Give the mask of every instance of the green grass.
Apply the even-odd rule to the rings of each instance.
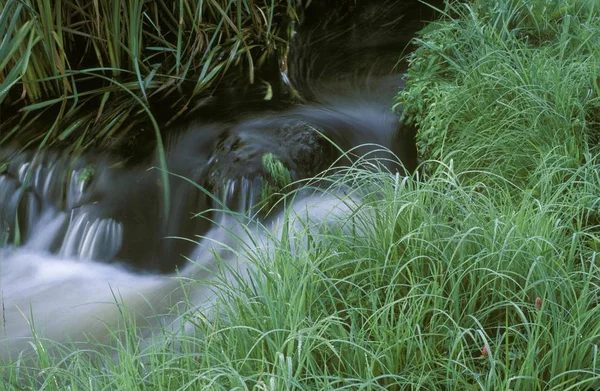
[[[408,85],[398,96],[398,101],[405,106],[405,118],[419,127],[418,144],[424,159],[454,159],[456,170],[486,170],[505,177],[528,189],[535,187],[541,176],[533,174],[541,164],[548,164],[552,155],[563,167],[576,168],[594,155],[600,135],[600,5],[594,0],[500,1],[478,0],[463,4],[455,4],[447,9],[447,17],[425,29],[417,40],[419,47],[411,56]]]
[[[244,73],[244,83],[253,84],[256,72],[265,64],[284,63],[288,50],[289,25],[297,19],[301,4],[295,0],[257,2],[253,0],[183,0],[170,2],[161,0],[122,0],[94,2],[74,0],[0,0],[0,86],[0,146],[11,143],[23,149],[35,147],[39,150],[53,145],[75,156],[93,148],[119,152],[125,160],[155,148],[162,181],[164,219],[169,215],[170,189],[164,147],[165,129],[179,118],[195,111],[225,77],[235,78]],[[159,120],[157,114],[159,110],[163,113]],[[144,133],[146,127],[152,131]]]
[[[265,172],[265,179],[262,185],[260,199],[263,200],[260,204],[254,207],[266,211],[279,201],[282,195],[289,189],[292,182],[291,175],[289,171],[280,160],[271,153],[266,153],[260,158]]]
[[[570,172],[568,182],[549,191],[543,200],[531,197],[516,202],[511,199],[513,183],[497,180],[493,186],[463,184],[472,173],[457,173],[442,165],[427,181],[351,169],[343,177],[332,177],[328,194],[342,194],[348,185],[361,202],[339,195],[347,205],[323,220],[308,224],[305,212],[290,214],[282,229],[264,241],[251,239],[242,247],[241,258],[255,267],[249,278],[231,277],[216,284],[219,293],[216,314],[188,312],[187,317],[197,326],[194,335],[176,336],[144,348],[139,331],[129,322],[127,337],[106,355],[64,347],[64,355],[50,356],[38,349],[39,359],[34,360],[35,378],[15,363],[4,366],[9,385],[43,381],[43,389],[153,389],[325,389],[554,390],[598,388],[600,381],[598,357],[600,270],[597,260],[598,228],[581,223],[591,214],[599,192],[598,167],[591,164]],[[317,200],[314,207],[327,201]]]
[[[66,344],[58,348],[61,354],[48,354],[53,343],[42,340],[33,360],[17,359],[3,364],[4,389],[85,390],[95,389],[168,390],[325,390],[332,389],[397,390],[583,390],[600,388],[600,261],[600,156],[597,150],[599,124],[600,7],[596,1],[566,1],[476,0],[448,8],[446,18],[426,29],[418,40],[419,47],[411,59],[408,87],[397,98],[406,108],[405,118],[417,125],[419,148],[426,165],[425,176],[408,178],[353,167],[321,180],[329,185],[314,205],[323,207],[336,196],[344,203],[337,212],[308,221],[309,213],[289,213],[278,229],[254,235],[239,245],[239,258],[254,266],[248,277],[225,275],[214,284],[219,297],[212,312],[188,311],[181,316],[195,326],[192,335],[166,335],[149,345],[124,311],[124,337],[112,345],[84,349]]]
[[[297,19],[301,4],[295,0],[278,1],[230,0],[198,0],[162,1],[123,0],[92,2],[75,0],[41,1],[0,0],[0,35],[7,38],[0,42],[0,112],[1,119],[0,144],[17,139],[22,145],[60,143],[63,148],[79,152],[93,146],[113,147],[129,137],[134,130],[144,124],[152,127],[153,115],[148,108],[165,110],[163,123],[169,123],[195,110],[226,75],[230,78],[243,73],[245,83],[254,83],[257,73],[265,64],[283,61],[287,54],[288,25]],[[227,71],[234,68],[240,69],[233,73]],[[44,119],[44,126],[39,126],[40,119]]]

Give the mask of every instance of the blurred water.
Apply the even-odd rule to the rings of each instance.
[[[0,357],[13,357],[31,346],[35,336],[61,341],[106,340],[121,318],[123,305],[132,309],[139,324],[159,325],[165,322],[164,314],[185,297],[199,307],[208,307],[215,297],[210,285],[192,282],[211,278],[211,272],[218,269],[217,252],[223,261],[243,276],[248,265],[245,253],[273,247],[268,235],[280,232],[285,212],[280,210],[261,225],[254,222],[249,230],[238,225],[259,217],[252,208],[260,199],[265,177],[260,157],[269,152],[291,167],[292,179],[301,179],[297,165],[333,163],[344,165],[363,157],[380,159],[389,172],[413,171],[418,164],[412,131],[401,126],[399,115],[390,111],[392,97],[405,83],[400,75],[361,74],[364,65],[379,57],[377,42],[366,44],[359,33],[337,36],[352,40],[359,56],[353,56],[354,66],[345,61],[345,51],[333,53],[334,44],[302,43],[318,35],[301,29],[297,47],[290,57],[290,80],[285,73],[285,82],[295,84],[312,101],[275,113],[264,113],[216,122],[191,121],[167,142],[167,164],[170,175],[169,216],[163,215],[165,200],[156,157],[150,157],[133,167],[124,168],[117,159],[108,155],[64,156],[58,151],[24,152],[6,147],[0,151],[0,163],[9,162],[5,170],[0,170]],[[318,223],[343,220],[350,212],[349,207],[334,197],[308,196],[291,205],[301,228],[308,219]],[[327,156],[311,156],[299,163],[294,148],[302,147],[295,138],[282,142],[277,130],[291,124],[306,123],[318,130],[324,139],[336,145]],[[218,178],[221,183],[209,192],[206,185],[216,158],[215,151],[225,134],[234,134],[238,143],[231,175]],[[349,77],[330,77],[325,85],[324,75],[329,71]],[[385,45],[407,43],[405,31],[400,43],[385,39]],[[332,61],[321,61],[324,50],[331,54]],[[298,239],[291,246],[303,246],[303,239]],[[347,158],[338,159],[343,152],[351,151]],[[222,209],[235,213],[239,218],[233,218]],[[361,12],[373,11],[367,4]],[[331,30],[330,21],[321,26]],[[359,20],[360,12],[352,17]]]

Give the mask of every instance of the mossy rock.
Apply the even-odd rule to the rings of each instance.
[[[223,198],[225,189],[230,182],[252,181],[253,191],[259,193],[262,199],[280,191],[295,181],[314,176],[328,167],[331,161],[326,142],[315,128],[306,122],[281,116],[270,116],[243,122],[233,126],[222,133],[209,160],[209,166],[204,184],[207,189]]]

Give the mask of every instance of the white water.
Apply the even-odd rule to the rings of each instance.
[[[259,224],[241,225],[232,217],[222,219],[223,226],[212,228],[190,257],[194,261],[182,269],[179,275],[163,276],[134,273],[118,265],[92,262],[59,254],[53,255],[27,247],[0,250],[0,289],[2,297],[0,344],[3,359],[18,357],[19,353],[34,350],[34,337],[60,342],[83,342],[90,339],[104,343],[112,341],[110,335],[122,322],[121,308],[130,308],[137,324],[155,331],[176,320],[171,316],[164,316],[185,297],[208,317],[215,298],[213,287],[205,282],[215,277],[218,263],[213,253],[218,252],[220,257],[238,278],[246,276],[248,267],[253,267],[247,254],[269,256],[274,247],[272,238],[281,238],[282,227],[287,227],[292,247],[305,245],[307,230],[319,230],[320,224],[338,224],[351,214],[352,205],[330,195],[313,195],[296,200],[287,216],[291,224],[284,225],[285,213],[281,212],[272,219],[267,228]],[[59,223],[42,225],[33,235],[37,243],[45,237],[55,237]],[[230,278],[230,288],[235,289],[235,278]]]
[[[114,169],[106,159],[86,156],[74,162],[49,154],[34,159],[26,155],[13,156],[8,171],[0,175],[0,226],[10,228],[4,238],[10,244],[15,242],[17,221],[21,231],[20,247],[0,249],[0,358],[14,358],[24,351],[31,351],[36,336],[58,342],[95,340],[106,343],[121,321],[123,306],[129,308],[138,325],[156,330],[175,320],[166,314],[185,298],[200,311],[208,311],[215,299],[214,287],[209,282],[220,268],[213,252],[241,277],[245,277],[255,253],[269,253],[284,226],[293,231],[287,233],[292,248],[305,245],[307,230],[319,230],[319,225],[348,223],[352,207],[333,196],[312,195],[296,200],[292,206],[292,225],[284,225],[285,212],[278,213],[262,226],[253,220],[249,230],[227,214],[213,213],[208,217],[219,221],[222,226],[191,218],[192,214],[220,206],[190,183],[175,176],[171,177],[171,213],[166,221],[161,216],[161,191],[158,172],[146,169],[156,164],[151,161],[126,170]],[[335,108],[332,102],[323,107],[306,106],[284,113],[240,122],[234,126],[256,156],[271,151],[273,140],[264,140],[264,129],[279,125],[292,118],[315,124],[329,138],[337,142],[345,150],[353,149],[356,154],[380,158],[391,156],[376,144],[392,150],[402,158],[412,159],[410,153],[397,148],[398,117],[385,106],[380,107],[360,101],[353,106],[347,102]],[[170,141],[167,159],[169,170],[197,184],[205,175],[212,149],[221,129],[218,125],[192,125],[189,131]],[[218,197],[247,224],[254,215],[253,206],[260,198],[261,178],[255,175],[225,181]],[[179,272],[168,275],[147,272],[170,272],[177,267]],[[179,246],[192,240],[200,241],[197,245]],[[231,278],[230,288],[235,290],[235,279]],[[186,255],[193,261],[181,263]],[[185,240],[168,238],[181,235]]]

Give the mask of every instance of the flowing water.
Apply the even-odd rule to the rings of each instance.
[[[284,211],[273,213],[266,219],[251,208],[261,199],[266,181],[263,158],[271,153],[289,169],[290,179],[297,180],[317,173],[336,161],[342,165],[362,156],[387,160],[387,170],[404,172],[392,156],[399,157],[410,172],[417,164],[412,132],[402,128],[398,116],[389,109],[392,97],[403,85],[402,77],[396,76],[363,77],[358,84],[340,80],[329,82],[319,95],[310,87],[314,103],[301,105],[277,113],[264,113],[228,121],[207,123],[197,120],[180,129],[167,143],[167,166],[169,171],[170,195],[166,209],[160,172],[156,158],[150,157],[135,166],[124,167],[114,156],[98,153],[75,158],[61,155],[60,151],[18,152],[8,147],[0,150],[0,162],[10,162],[0,175],[0,290],[1,298],[0,357],[12,357],[33,346],[29,342],[39,337],[60,341],[105,338],[122,317],[120,303],[134,309],[138,320],[155,324],[168,321],[162,315],[185,296],[200,309],[209,307],[215,298],[210,285],[196,282],[209,278],[218,265],[215,252],[230,266],[243,275],[247,266],[243,248],[270,245],[266,235],[280,230]],[[333,196],[312,196],[300,197],[293,207],[297,215],[316,222],[342,216],[349,210]],[[291,66],[290,78],[300,84],[297,75],[304,70]],[[341,151],[352,151],[351,158],[338,160]],[[254,228],[245,231],[240,222]],[[261,224],[251,222],[260,219]]]
[[[165,312],[185,296],[202,308],[210,305],[214,296],[209,286],[197,283],[186,286],[185,281],[198,281],[209,278],[218,265],[214,252],[219,252],[226,263],[243,275],[247,266],[242,249],[249,245],[255,248],[261,243],[268,247],[267,234],[276,232],[283,218],[283,211],[262,220],[265,225],[251,223],[257,216],[250,209],[261,197],[262,170],[226,180],[213,198],[194,183],[202,183],[211,164],[210,148],[199,154],[200,139],[215,138],[214,125],[193,126],[170,146],[168,154],[169,167],[172,171],[170,214],[163,217],[160,176],[152,161],[133,168],[113,167],[107,158],[89,156],[70,162],[68,158],[55,155],[17,155],[6,172],[0,176],[0,207],[6,247],[0,250],[0,284],[2,303],[0,338],[4,340],[3,353],[13,355],[27,348],[34,335],[54,340],[85,340],[84,333],[98,340],[107,339],[108,325],[116,325],[122,316],[116,301],[134,309],[140,321]],[[254,164],[259,169],[260,156],[273,152],[269,140],[247,134],[283,119],[298,116],[318,124],[328,138],[337,139],[336,131],[344,132],[348,149],[360,146],[360,153],[380,158],[384,156],[381,145],[392,149],[398,128],[398,119],[386,106],[372,112],[342,108],[304,107],[276,118],[251,119],[238,125],[244,131],[243,146],[253,151],[242,160],[245,166]],[[335,197],[309,196],[294,204],[300,217],[318,222],[331,216],[331,211],[344,206],[334,202]],[[249,232],[243,229],[240,222],[256,228]],[[195,213],[203,211],[204,215],[194,217]],[[375,140],[378,144],[364,145]],[[352,112],[360,113],[355,119]]]

